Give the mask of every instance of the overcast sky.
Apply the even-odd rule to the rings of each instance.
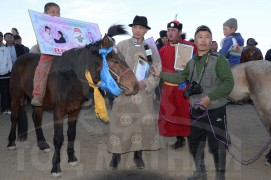
[[[105,34],[109,26],[115,23],[127,25],[131,23],[135,15],[146,16],[151,30],[146,34],[146,38],[151,37],[158,38],[160,30],[165,29],[168,22],[174,19],[176,13],[178,16],[178,20],[183,23],[183,30],[187,35],[187,39],[192,38],[197,27],[204,24],[210,27],[213,33],[213,39],[219,43],[224,36],[222,31],[223,23],[228,19],[233,17],[238,20],[238,28],[237,32],[241,33],[245,41],[250,37],[255,38],[258,43],[257,47],[261,49],[264,57],[271,44],[271,25],[270,21],[271,13],[271,0],[205,0],[138,0],[134,1],[114,0],[54,0],[60,6],[61,10],[61,17],[96,23],[99,25],[101,33]],[[28,9],[43,13],[44,4],[51,1],[39,0],[14,0],[10,1],[4,0],[0,0],[1,4],[1,12],[0,10],[1,20],[0,31],[4,33],[11,31],[11,27],[17,27],[25,45],[30,47],[36,43],[36,39],[34,33],[30,18],[29,19]],[[121,40],[129,38],[129,36],[124,36],[120,37],[116,37],[117,42]],[[126,28],[131,32],[129,27]]]

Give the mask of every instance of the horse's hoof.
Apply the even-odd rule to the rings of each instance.
[[[15,150],[16,148],[16,146],[8,146],[8,148],[7,146],[8,150]]]
[[[58,178],[62,176],[59,162],[58,164],[54,164],[54,161],[53,163],[54,165],[53,166],[51,172],[51,176],[54,178]],[[53,162],[55,157],[54,155]]]
[[[9,142],[7,146],[8,150],[15,150],[16,148],[16,146],[15,141],[10,141],[12,142]]]
[[[46,153],[50,152],[50,148],[46,149],[41,150],[45,153]]]
[[[78,163],[78,161],[73,161],[75,162],[69,162],[68,164],[73,167],[77,165]]]
[[[46,141],[40,141],[42,142],[38,142],[38,146],[40,150],[45,151],[43,152],[48,153],[50,151],[50,147],[47,143]]]
[[[54,178],[60,178],[62,176],[61,172],[57,172],[59,173],[51,173],[51,176]]]
[[[70,154],[68,155],[69,157],[68,164],[71,166],[76,166],[78,164],[78,160],[74,154]]]

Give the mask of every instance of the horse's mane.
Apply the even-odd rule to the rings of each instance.
[[[86,81],[85,74],[85,70],[88,69],[92,76],[94,84],[100,80],[100,73],[102,66],[102,57],[99,53],[99,49],[103,48],[103,39],[92,44],[88,44],[83,48],[74,48],[67,51],[63,53],[61,57],[55,57],[52,68],[50,72],[57,74],[57,89],[56,100],[59,104],[63,99],[71,99],[66,97],[70,94],[68,92],[72,90],[73,86],[72,84],[76,81],[75,77],[80,80]],[[119,25],[113,24],[108,30],[107,34],[109,41],[109,47],[112,47],[114,44],[111,37],[118,35],[126,35],[129,33],[125,29],[123,25]],[[69,80],[69,76],[71,76]]]
[[[102,61],[102,57],[100,56],[98,51],[100,47],[101,43],[101,41],[99,41],[94,44],[88,45],[83,48],[77,48],[71,49],[63,53],[61,57],[59,57],[55,58],[54,62],[55,64],[52,68],[51,72],[61,72],[70,71],[70,70],[74,71],[78,78],[86,80],[85,79],[85,71],[87,68],[91,72],[93,77],[95,77],[99,74],[96,74],[97,70],[101,65]]]
[[[129,35],[128,30],[127,32],[124,26],[125,25],[112,24],[114,25],[112,25],[109,27],[107,35],[111,37],[118,35]]]

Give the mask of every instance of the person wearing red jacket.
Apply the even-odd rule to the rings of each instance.
[[[190,109],[189,99],[185,99],[183,95],[183,90],[178,89],[178,84],[169,83],[165,81],[162,88],[162,92],[160,104],[159,120],[158,122],[159,132],[161,136],[177,136],[177,141],[169,147],[176,149],[185,145],[185,141],[184,137],[190,136],[190,120],[189,107]],[[196,55],[197,49],[194,43],[184,40],[181,37],[183,24],[178,21],[172,21],[167,24],[167,35],[169,40],[168,43],[163,46],[159,51],[160,56],[162,61],[162,72],[177,73],[179,72],[174,69],[175,55],[175,48],[174,44],[181,43],[194,46],[194,53]]]

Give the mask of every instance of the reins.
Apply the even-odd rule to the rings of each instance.
[[[224,120],[226,136],[226,142],[223,141],[218,138],[217,137],[214,131],[210,118],[208,113],[208,109],[204,107],[204,109],[205,109],[203,114],[197,117],[193,116],[192,113],[192,107],[195,105],[199,105],[203,107],[198,100],[197,102],[196,100],[190,108],[190,110],[191,116],[192,116],[197,119],[191,124],[191,125],[197,121],[201,118],[207,116],[213,133],[215,138],[216,139],[226,145],[227,147],[228,152],[232,155],[234,159],[238,161],[240,163],[244,165],[248,165],[256,161],[263,153],[268,147],[271,143],[271,136],[269,140],[270,141],[267,141],[263,148],[254,156],[253,157],[246,160],[243,160],[243,159],[239,157],[233,152],[232,147],[236,147],[231,144],[233,143],[229,143],[227,139],[228,135],[228,132],[226,124],[225,119]],[[239,152],[240,150],[236,148]]]
[[[198,105],[202,106],[203,107],[198,100],[197,102],[196,100],[190,108],[190,115],[197,119],[192,123],[190,124],[192,125],[201,118],[208,116],[208,120],[210,124],[212,131],[213,134],[215,138],[216,139],[222,143],[227,146],[227,148],[228,152],[232,155],[235,160],[244,165],[248,165],[254,162],[264,153],[271,143],[271,136],[270,138],[266,143],[260,150],[257,154],[252,157],[246,160],[241,159],[243,158],[237,157],[237,156],[233,149],[234,147],[239,151],[240,151],[238,148],[227,141],[228,142],[225,142],[219,139],[216,135],[208,113],[208,109],[204,107],[204,111],[201,115],[197,117],[192,115],[192,110],[193,106]],[[178,125],[181,125],[181,123],[177,123],[170,120],[162,115],[161,112],[159,113],[163,119],[170,123]],[[225,120],[224,120],[226,136],[226,141],[229,133],[228,132],[228,131]]]

